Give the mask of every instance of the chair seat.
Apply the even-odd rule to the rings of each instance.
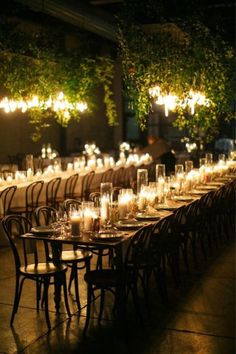
[[[37,265],[33,264],[29,264],[26,266],[24,266],[20,267],[20,271],[22,274],[26,274],[38,276],[54,275],[56,273],[60,272],[64,272],[67,270],[67,266],[62,264],[55,265],[51,262],[46,262],[48,263],[38,263]]]
[[[92,257],[92,253],[87,251],[75,250],[70,250],[66,251],[62,251],[60,260],[64,262],[82,262],[91,258]],[[53,258],[52,254],[50,254],[50,258]]]
[[[121,271],[117,271],[110,269],[104,269],[100,270],[95,270],[89,271],[85,274],[84,279],[88,284],[91,284],[100,288],[117,287],[117,285],[122,285],[120,284],[124,283],[125,277],[125,273]]]

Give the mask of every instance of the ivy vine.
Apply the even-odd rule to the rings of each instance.
[[[117,122],[117,111],[113,96],[112,86],[114,78],[114,60],[106,56],[93,56],[83,57],[76,52],[68,54],[56,42],[52,42],[51,36],[43,30],[39,33],[29,33],[17,30],[17,26],[13,29],[5,24],[1,24],[0,31],[0,84],[5,90],[7,96],[13,99],[27,99],[36,94],[40,100],[45,100],[56,95],[62,91],[71,103],[82,101],[87,103],[90,112],[96,108],[96,88],[99,86],[103,88],[104,94],[103,98],[105,106],[107,118],[109,125],[115,125]],[[61,126],[67,126],[71,118],[79,121],[83,113],[79,114],[78,110],[70,111],[70,117],[67,118],[59,112],[34,108],[28,111],[30,122],[36,127],[32,137],[34,141],[40,140],[42,133],[42,128],[49,127],[49,118],[54,117]]]
[[[235,75],[234,70],[235,53],[232,48],[218,36],[212,36],[208,28],[198,21],[192,19],[188,22],[178,21],[174,23],[166,23],[148,26],[127,26],[121,22],[119,29],[119,46],[122,65],[125,91],[130,100],[131,107],[134,111],[141,128],[145,127],[148,114],[153,109],[153,102],[148,92],[149,88],[157,84],[165,91],[176,94],[179,98],[184,98],[191,89],[204,93],[211,102],[210,107],[198,106],[193,116],[186,108],[176,107],[176,118],[173,125],[180,130],[187,130],[190,137],[204,143],[212,141],[219,131],[219,125],[220,119],[231,120],[234,116],[232,105],[235,99],[234,86]]]

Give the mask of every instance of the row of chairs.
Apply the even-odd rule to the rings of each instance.
[[[65,185],[62,197],[57,196],[61,183],[61,177],[56,177],[50,180],[46,185],[46,196],[45,205],[57,208],[62,204],[64,200],[69,199],[88,200],[91,192],[99,192],[91,188],[95,172],[91,171],[83,176],[80,194],[76,192],[76,187],[79,177],[77,172],[66,179]],[[17,187],[14,185],[6,188],[0,192],[0,198],[2,206],[2,217],[11,214],[23,214],[31,219],[33,210],[40,205],[40,196],[42,192],[44,184],[44,181],[40,180],[29,184],[25,191],[25,200],[24,207],[21,206],[17,207],[12,207],[12,203]],[[106,182],[112,182],[114,187],[121,187],[125,188],[130,187],[135,180],[136,176],[136,169],[134,165],[127,168],[121,167],[117,170],[109,169],[102,174],[101,183]]]
[[[46,319],[49,327],[50,323],[48,315],[47,292],[51,277],[58,276],[64,289],[64,297],[68,315],[70,315],[66,290],[65,275],[67,268],[71,267],[69,289],[73,280],[75,284],[75,295],[78,290],[78,264],[83,263],[82,267],[86,267],[84,279],[88,286],[87,299],[87,314],[84,332],[88,329],[91,309],[91,304],[94,299],[94,291],[100,290],[100,302],[99,321],[102,317],[106,290],[115,291],[115,305],[121,315],[125,315],[125,306],[130,292],[137,311],[140,317],[138,281],[140,280],[146,301],[148,303],[150,288],[150,278],[154,273],[163,303],[168,301],[168,294],[166,276],[166,267],[170,268],[175,283],[178,287],[180,283],[180,271],[179,262],[182,255],[186,268],[189,272],[189,253],[188,246],[191,246],[193,258],[197,265],[197,246],[200,245],[200,249],[206,258],[207,249],[222,242],[224,238],[228,239],[235,232],[235,202],[236,182],[234,181],[216,191],[208,193],[200,199],[189,205],[180,208],[173,214],[152,225],[147,226],[137,231],[132,238],[127,249],[122,267],[115,267],[90,269],[90,261],[93,254],[88,250],[75,249],[71,251],[63,251],[61,255],[61,263],[54,265],[52,256],[46,246],[46,263],[38,263],[38,256],[34,249],[34,261],[33,266],[27,263],[23,267],[19,260],[18,250],[15,245],[15,236],[11,231],[14,222],[19,224],[19,235],[29,231],[32,225],[29,220],[21,216],[10,215],[3,219],[3,226],[11,244],[14,253],[16,266],[16,288],[15,299],[11,321],[12,325],[18,307],[22,286],[18,284],[20,277],[36,280],[37,305],[38,309],[41,292],[41,286],[44,285],[43,298],[45,306]],[[50,207],[39,207],[35,212],[37,224],[48,223],[55,210]],[[27,260],[26,247],[26,242],[23,238],[24,256]],[[79,291],[76,296],[77,304],[80,311]],[[71,200],[64,205],[70,205]]]

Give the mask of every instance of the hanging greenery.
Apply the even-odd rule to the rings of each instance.
[[[31,122],[35,127],[35,131],[32,137],[34,141],[40,140],[42,128],[47,127],[50,117],[54,117],[61,126],[68,126],[70,119],[80,120],[82,114],[93,111],[96,106],[96,87],[102,87],[104,94],[104,101],[108,122],[111,126],[117,123],[117,113],[113,95],[112,86],[114,78],[114,62],[110,57],[93,56],[83,57],[78,51],[73,53],[66,53],[58,39],[53,41],[54,37],[43,30],[39,33],[28,33],[20,30],[16,27],[10,28],[4,24],[0,29],[0,85],[6,91],[6,95],[11,99],[18,100],[32,100],[32,96],[37,96],[38,101],[43,102],[47,102],[48,105],[39,104],[39,107],[34,106],[27,112]],[[63,92],[68,104],[68,109],[63,109],[52,110],[49,106],[49,100],[56,100],[59,92]],[[88,107],[85,113],[81,113],[77,106],[81,101],[83,105],[81,111],[83,111],[84,107]]]
[[[204,143],[212,141],[218,132],[220,119],[229,120],[233,118],[234,84],[235,76],[233,68],[235,57],[233,49],[217,36],[213,37],[208,29],[198,21],[192,20],[188,22],[167,23],[152,25],[146,25],[141,27],[133,26],[126,27],[124,23],[120,23],[119,34],[119,42],[120,54],[123,70],[124,83],[126,95],[129,97],[131,106],[141,127],[145,128],[148,115],[155,105],[149,91],[151,87],[157,85],[167,94],[177,95],[183,102],[191,91],[200,92],[205,95],[210,104],[206,106],[202,105],[197,106],[195,113],[191,114],[188,106],[180,105],[175,107],[176,117],[173,124],[180,130],[187,130],[190,137]]]

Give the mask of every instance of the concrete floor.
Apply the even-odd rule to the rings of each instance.
[[[145,322],[141,324],[136,315],[131,303],[129,307],[126,325],[120,326],[111,317],[111,299],[107,298],[103,321],[99,325],[97,321],[96,303],[86,339],[81,336],[85,320],[86,290],[83,280],[83,274],[80,275],[82,305],[84,306],[80,317],[76,312],[76,307],[72,296],[70,296],[70,305],[73,315],[70,321],[62,304],[61,314],[57,316],[55,312],[53,300],[53,289],[51,290],[50,303],[50,316],[52,329],[48,332],[43,311],[37,312],[35,306],[35,292],[31,282],[27,280],[24,286],[19,309],[15,318],[14,327],[9,326],[14,294],[14,267],[10,249],[5,247],[0,248],[0,353],[23,353],[27,354],[68,353],[78,353],[141,354],[235,354],[235,275],[236,271],[235,260],[235,242],[231,241],[212,252],[207,261],[200,259],[198,270],[192,263],[190,275],[182,269],[182,279],[181,286],[177,289],[173,283],[172,278],[168,277],[168,286],[170,297],[170,302],[167,306],[162,304],[154,282],[150,296],[150,309],[149,313],[143,304],[142,309]]]

